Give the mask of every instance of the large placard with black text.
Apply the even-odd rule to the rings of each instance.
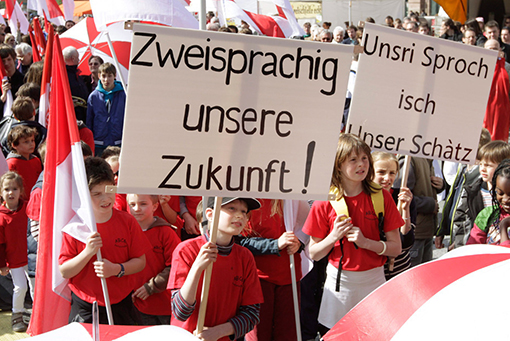
[[[327,199],[345,99],[347,81],[353,50],[351,46],[173,28],[135,24],[131,55],[127,106],[124,130],[118,191],[154,194],[229,196],[240,195],[264,198],[300,199]]]
[[[497,52],[460,43],[384,27],[367,23],[364,33],[364,52],[360,58],[350,114],[346,130],[363,138],[372,149],[387,151],[393,153],[464,163],[474,164],[484,116],[497,58]]]

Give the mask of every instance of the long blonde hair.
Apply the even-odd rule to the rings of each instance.
[[[359,154],[364,153],[367,155],[369,162],[369,169],[365,178],[362,182],[363,191],[369,195],[376,192],[379,188],[371,181],[374,177],[374,170],[370,147],[360,138],[354,134],[342,133],[339,138],[331,182],[331,189],[338,189],[337,199],[341,198],[344,194],[342,183],[341,164],[345,162],[352,153]]]

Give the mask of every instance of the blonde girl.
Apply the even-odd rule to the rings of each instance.
[[[402,217],[406,223],[400,229],[400,236],[402,247],[402,252],[392,261],[390,267],[390,262],[385,263],[385,276],[387,280],[410,268],[411,262],[409,252],[414,243],[414,226],[417,214],[412,193],[407,187],[396,188],[392,188],[395,180],[399,171],[399,165],[398,160],[395,155],[385,152],[373,152],[372,157],[374,164],[374,182],[378,184],[385,190],[390,192],[396,204],[400,200],[402,204]]]
[[[385,281],[383,266],[388,257],[397,257],[401,251],[399,229],[404,223],[389,192],[383,190],[384,206],[384,216],[383,225],[386,241],[379,240],[379,222],[372,203],[371,194],[380,190],[380,186],[371,181],[374,175],[373,164],[368,145],[358,137],[352,134],[342,134],[339,139],[332,178],[331,191],[335,196],[337,201],[344,200],[349,212],[349,217],[343,214],[338,215],[329,201],[315,201],[302,230],[310,236],[310,256],[317,261],[327,256],[329,261],[325,285],[319,315],[319,322],[322,326],[322,334],[330,329],[352,308],[367,295]]]
[[[12,325],[13,331],[19,332],[23,332],[28,328],[23,320],[24,304],[24,300],[27,289],[27,279],[30,281],[31,293],[33,299],[33,280],[28,277],[27,236],[27,224],[28,218],[26,212],[26,202],[21,198],[24,193],[23,181],[20,175],[14,171],[9,171],[0,177],[0,193],[2,204],[0,207],[0,249],[4,250],[3,256],[0,260],[0,274],[6,276],[10,271],[14,287],[13,291],[12,314]]]

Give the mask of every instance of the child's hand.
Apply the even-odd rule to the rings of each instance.
[[[98,250],[102,247],[102,240],[100,235],[98,232],[94,232],[87,238],[86,243],[85,251],[90,255],[92,255],[96,254]]]
[[[171,196],[169,195],[159,195],[158,198],[159,196],[159,201],[161,205],[166,204],[168,203],[171,198]]]
[[[346,216],[347,215],[338,215],[334,222],[334,225],[332,230],[329,234],[334,238],[335,242],[343,238],[349,230],[353,227],[352,220],[351,218]]]
[[[431,176],[431,184],[434,188],[439,189],[443,188],[443,179],[439,177],[433,176]]]
[[[119,267],[117,263],[113,263],[108,260],[103,258],[103,261],[96,261],[92,264],[94,264],[94,269],[96,273],[97,276],[101,278],[108,278],[113,276],[117,276],[119,272]]]
[[[141,286],[141,287],[134,291],[133,295],[132,296],[134,302],[134,298],[138,298],[142,300],[145,300],[150,296],[147,291],[144,285]]]
[[[8,274],[10,269],[8,269],[10,268],[6,266],[1,268],[0,269],[0,275],[5,276]]]
[[[401,203],[402,210],[406,210],[410,208],[410,205],[413,198],[413,195],[409,188],[405,187],[401,187],[400,190],[398,197],[398,199]]]
[[[186,212],[182,217],[184,220],[184,228],[187,233],[193,235],[200,235],[199,226],[198,222],[193,217],[190,213]]]
[[[193,334],[199,339],[201,340],[208,341],[215,341],[223,336],[225,336],[220,334],[218,328],[214,327],[210,328],[204,326],[202,331],[201,333],[197,335],[195,330]]]
[[[287,250],[287,254],[291,255],[295,253],[299,250],[300,244],[300,243],[299,239],[295,236],[293,232],[284,232],[278,239],[278,249],[282,251],[285,247]]]
[[[193,266],[195,266],[201,271],[205,270],[208,266],[210,264],[216,261],[217,257],[218,250],[215,244],[210,242],[206,242],[201,248],[193,264]]]
[[[354,226],[346,233],[347,239],[348,241],[354,243],[360,247],[365,249],[365,245],[366,239],[362,232],[360,228],[356,226]]]

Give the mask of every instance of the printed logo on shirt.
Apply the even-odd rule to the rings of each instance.
[[[369,210],[365,212],[365,219],[372,220],[378,220],[378,219],[376,215],[374,210]]]
[[[124,248],[128,246],[127,242],[125,238],[118,238],[116,239],[115,240],[115,245],[116,247],[120,247]]]
[[[233,285],[237,287],[243,287],[245,279],[243,278],[245,277],[239,276],[235,276],[234,278]]]
[[[159,254],[163,254],[164,250],[162,246],[159,246],[157,245],[153,247],[153,252]]]

